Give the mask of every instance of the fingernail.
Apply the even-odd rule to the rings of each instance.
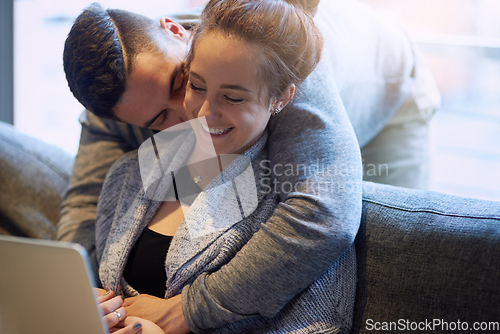
[[[105,296],[109,295],[111,292],[111,290],[109,290],[103,295]]]
[[[137,329],[141,328],[142,324],[141,326],[141,323],[138,322],[133,325],[133,329],[137,330]]]

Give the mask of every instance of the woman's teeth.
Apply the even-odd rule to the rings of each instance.
[[[233,128],[219,129],[217,129],[209,128],[203,124],[202,123],[202,127],[205,131],[210,133],[211,134],[219,135],[227,132]]]

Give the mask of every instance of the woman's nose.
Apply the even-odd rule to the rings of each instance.
[[[216,105],[213,101],[209,101],[209,99],[205,100],[201,107],[197,116],[198,118],[201,117],[205,117],[208,123],[210,123],[214,121],[219,117],[219,113],[217,111]]]

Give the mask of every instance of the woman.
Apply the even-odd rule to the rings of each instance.
[[[271,115],[277,116],[293,98],[297,87],[313,70],[320,58],[322,44],[320,34],[309,15],[294,1],[261,1],[243,0],[209,1],[205,9],[187,61],[188,87],[186,93],[186,110],[195,134],[182,132],[175,137],[161,140],[161,136],[155,136],[149,144],[151,149],[127,154],[115,164],[108,175],[99,201],[96,239],[100,277],[104,287],[124,296],[132,296],[143,293],[169,298],[183,298],[183,317],[194,332],[199,330],[190,321],[189,296],[184,299],[191,284],[203,284],[203,279],[211,272],[224,269],[228,276],[232,275],[230,260],[242,253],[255,249],[247,243],[254,233],[267,233],[265,223],[280,200],[278,194],[263,183],[267,172],[263,164],[266,160],[267,125]],[[242,315],[240,321],[230,320],[226,326],[213,330],[220,333],[249,332],[350,332],[355,281],[355,260],[351,246],[330,269],[308,288],[289,301],[278,314],[271,317]],[[192,180],[186,193],[179,197],[179,180]],[[255,188],[256,202],[246,201],[245,193],[251,193]],[[146,270],[142,261],[153,258],[159,259]],[[265,276],[267,270],[249,262]],[[197,196],[192,192],[197,187],[204,190]],[[227,205],[235,197],[236,206]],[[212,205],[219,198],[223,198],[219,205]],[[287,277],[291,284],[295,278]],[[237,221],[230,220],[237,215]]]

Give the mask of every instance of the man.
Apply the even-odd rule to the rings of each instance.
[[[349,171],[337,173],[339,185],[358,179],[352,172],[361,164],[355,154],[357,145],[345,115],[345,107],[363,152],[366,178],[404,186],[422,187],[424,182],[411,183],[407,180],[424,179],[427,118],[436,108],[434,87],[424,75],[425,71],[404,34],[376,18],[365,6],[355,1],[335,2],[320,3],[316,20],[326,41],[322,63],[301,88],[303,94],[296,100],[296,109],[275,121],[275,147],[271,147],[271,163],[280,185],[299,183],[297,177],[283,175],[284,165],[323,164]],[[110,58],[111,68],[124,67],[117,78],[122,84],[96,85],[99,89],[92,91],[92,85],[85,82],[80,86],[70,83],[81,69],[66,69],[68,80],[80,102],[97,114],[144,127],[138,128],[96,116],[86,111],[82,116],[82,138],[73,173],[72,183],[64,201],[58,233],[59,239],[79,241],[92,250],[93,222],[95,218],[95,204],[105,175],[111,164],[125,152],[135,148],[153,133],[148,129],[159,130],[183,121],[182,100],[184,82],[180,61],[189,47],[189,32],[173,20],[161,20],[161,30],[152,30],[146,49],[133,49],[144,41],[138,40],[127,45],[124,59]],[[273,309],[261,310],[252,288],[262,289],[258,278],[247,272],[241,282],[225,282],[214,274],[210,291],[195,287],[190,299],[192,306],[187,315],[191,328],[208,328],[240,319],[237,315],[255,312],[269,316],[332,263],[353,237],[357,228],[355,221],[359,218],[359,192],[353,187],[348,195],[327,198],[315,195],[315,187],[296,193],[283,192],[284,204],[271,220],[275,227],[290,226],[291,221],[298,221],[297,227],[311,226],[319,239],[304,247],[295,256],[299,259],[316,259],[308,268],[298,264],[290,265],[291,273],[309,271],[310,275],[295,286],[285,286],[265,296],[275,299]],[[127,34],[126,25],[119,29],[119,15],[112,20],[118,29],[108,22],[109,33],[117,36],[111,42],[97,41],[95,45],[72,43],[70,37],[66,48],[106,50],[123,48],[121,37]],[[335,227],[340,224],[350,225],[343,245],[332,245],[332,234],[317,229],[322,224],[333,231],[331,216]],[[280,230],[270,239],[276,245],[293,246],[293,237],[283,242]],[[113,102],[99,100],[99,90],[104,87],[104,96],[116,96]],[[159,53],[154,41],[170,45],[169,51]],[[416,132],[420,137],[417,148],[409,149],[415,142],[407,142]],[[164,61],[156,62],[145,54],[163,54]],[[110,67],[97,66],[105,71],[90,76],[105,78]],[[310,216],[302,208],[309,207],[312,201],[317,211]],[[384,155],[378,162],[371,157],[381,157],[380,151],[389,151],[393,156]],[[406,176],[389,180],[398,169]],[[403,168],[392,167],[399,164],[404,159],[411,165]],[[321,181],[319,175],[308,175],[307,179]],[[352,213],[338,216],[349,208]],[[279,141],[286,143],[288,154]],[[386,146],[399,144],[401,149]],[[272,261],[263,257],[256,261]],[[205,299],[206,305],[198,304]],[[200,325],[206,318],[211,320]]]

